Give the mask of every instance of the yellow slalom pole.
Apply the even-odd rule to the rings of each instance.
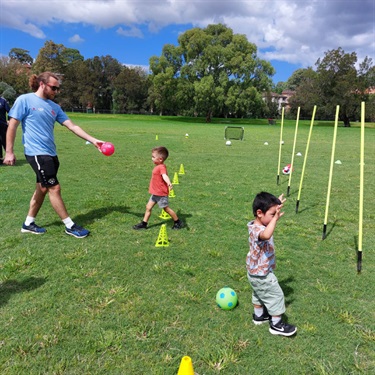
[[[324,240],[326,237],[326,232],[327,226],[328,216],[330,197],[333,170],[334,162],[335,149],[337,132],[338,124],[339,109],[339,105],[337,105],[335,119],[334,132],[332,145],[331,160],[328,186],[327,197],[325,215],[323,228],[323,232],[322,239]]]
[[[277,177],[277,185],[279,185],[280,177],[280,172],[281,158],[281,154],[283,138],[283,134],[284,116],[284,112],[285,108],[283,106],[282,109],[282,113],[281,122],[280,135],[279,152],[278,162]]]
[[[317,106],[315,105],[313,109],[313,112],[311,120],[309,133],[306,147],[303,164],[301,177],[300,182],[298,195],[296,205],[296,213],[298,213],[300,199],[303,181],[306,163],[308,154],[310,141],[313,127],[316,111]]]
[[[288,185],[287,192],[287,196],[291,195],[290,194],[290,189],[292,176],[294,159],[295,149],[297,137],[298,130],[298,126],[300,113],[300,107],[298,107],[296,122],[295,133],[294,138],[292,155],[290,171]]]
[[[364,198],[363,200],[364,186],[364,143],[365,135],[364,137],[365,125],[365,102],[361,102],[361,133],[360,156],[360,178],[359,211],[359,227],[358,242],[357,265],[357,273],[361,272],[362,266],[362,251],[363,229],[363,204]]]

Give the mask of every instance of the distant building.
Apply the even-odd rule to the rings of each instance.
[[[285,107],[285,111],[289,111],[290,107],[289,100],[295,93],[295,91],[289,90],[283,90],[281,94],[275,93],[274,92],[266,93],[263,96],[263,100],[267,100],[267,98],[270,98],[272,102],[277,103],[278,107],[278,111],[281,112],[282,107]]]

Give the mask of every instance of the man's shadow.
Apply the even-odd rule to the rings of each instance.
[[[99,218],[102,218],[114,212],[117,212],[123,214],[132,214],[136,216],[143,217],[143,215],[137,214],[130,211],[128,207],[124,206],[107,206],[103,207],[89,211],[87,213],[76,215],[72,217],[74,221],[79,223],[81,225],[87,225],[92,223]],[[57,226],[61,225],[61,221],[57,220],[48,225],[53,226]]]
[[[22,281],[12,280],[7,280],[0,284],[0,307],[8,303],[9,300],[13,294],[27,292],[38,288],[46,282],[46,278],[39,278],[31,277]]]
[[[140,221],[144,216],[144,212],[136,212],[132,211],[126,206],[108,206],[92,210],[84,214],[80,214],[73,217],[73,220],[83,226],[91,224],[99,218],[102,218],[114,212],[131,215],[137,217]],[[184,225],[184,228],[188,228],[187,222],[187,218],[191,217],[191,214],[182,214],[179,209],[176,213]],[[149,228],[159,226],[168,221],[160,219],[159,223],[155,221],[158,219],[155,207],[152,214],[154,216],[153,220],[155,223],[148,226]],[[57,226],[61,225],[61,221],[56,220],[49,225],[52,226]]]

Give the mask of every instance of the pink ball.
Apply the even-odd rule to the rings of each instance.
[[[103,154],[107,156],[111,156],[114,153],[115,149],[113,144],[109,142],[106,142],[102,144],[100,149]]]

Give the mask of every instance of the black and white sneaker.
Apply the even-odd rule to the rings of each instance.
[[[265,310],[262,315],[258,317],[253,312],[253,323],[256,325],[260,325],[264,323],[268,323],[271,319],[271,317],[266,310]]]
[[[173,226],[172,227],[173,230],[177,230],[182,228],[183,226],[183,222],[182,224],[181,220],[177,219],[179,220],[175,221]]]
[[[275,335],[290,336],[294,335],[297,331],[297,327],[294,326],[283,322],[280,320],[277,324],[273,325],[271,319],[270,323],[270,327],[269,330],[271,334]]]
[[[147,229],[147,223],[146,223],[142,221],[142,222],[139,223],[133,226],[134,231],[135,230],[138,230]]]

